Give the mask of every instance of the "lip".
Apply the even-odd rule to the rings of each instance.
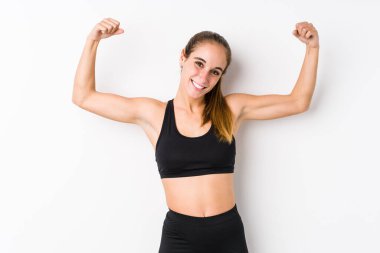
[[[199,84],[191,79],[191,81],[193,84],[193,86],[199,90],[202,90],[208,87],[200,84]],[[195,83],[198,85],[204,87],[201,89],[197,88],[194,84]]]

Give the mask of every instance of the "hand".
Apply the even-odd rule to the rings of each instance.
[[[317,30],[314,27],[312,23],[305,22],[301,22],[296,24],[296,28],[292,32],[294,36],[307,45],[307,47],[314,48],[319,48],[319,38]]]
[[[87,38],[92,40],[99,41],[103,39],[107,38],[111,36],[120,34],[124,32],[124,30],[120,28],[119,27],[120,22],[114,19],[110,18],[106,18],[101,21],[101,22],[96,24],[96,25],[90,33]]]

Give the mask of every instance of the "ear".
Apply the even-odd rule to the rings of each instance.
[[[179,63],[181,67],[183,63],[185,61],[186,61],[187,58],[185,56],[185,49],[182,49]]]

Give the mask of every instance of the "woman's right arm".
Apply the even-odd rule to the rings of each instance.
[[[101,39],[107,38],[113,35],[120,34],[125,31],[119,27],[119,22],[113,19],[108,18],[97,24],[88,36],[76,71],[72,97],[72,102],[81,108],[107,118],[122,122],[139,124],[147,122],[151,116],[152,109],[158,105],[161,102],[153,98],[141,97],[129,98],[114,94],[100,92],[96,91],[95,84],[95,65],[97,48]]]

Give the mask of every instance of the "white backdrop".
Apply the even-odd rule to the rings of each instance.
[[[310,109],[305,113],[275,120],[245,122],[238,133],[235,179],[237,207],[243,219],[249,250],[256,253],[293,253],[380,252],[379,154],[380,36],[378,32],[380,3],[373,1],[308,1],[302,0],[236,1],[168,1],[96,1],[1,1],[0,12],[1,35],[0,58],[0,253],[121,252],[158,252],[162,225],[167,208],[152,146],[139,126],[110,120],[80,109],[71,102],[74,76],[86,37],[96,23],[107,17],[119,20],[125,33],[100,42],[96,65],[97,90],[132,97],[145,96],[167,101],[175,96],[179,82],[179,53],[192,35],[203,30],[217,31],[228,40],[232,49],[233,60],[223,83],[224,94],[239,92],[255,94],[286,94],[291,91],[297,79],[305,53],[305,46],[291,34],[296,22],[309,21],[318,29],[320,38],[320,53],[317,84]]]

